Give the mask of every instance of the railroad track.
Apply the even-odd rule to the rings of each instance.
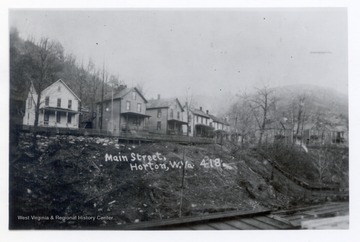
[[[287,230],[304,229],[308,228],[315,229],[333,228],[342,229],[346,229],[348,226],[349,202],[339,202],[337,203],[331,203],[300,207],[284,210],[271,211],[271,210],[240,211],[217,213],[193,217],[189,217],[137,223],[120,225],[113,229],[132,230]]]

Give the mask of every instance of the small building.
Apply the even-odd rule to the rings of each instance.
[[[79,113],[78,109],[80,100],[76,94],[67,86],[63,80],[59,79],[59,80],[55,82],[46,88],[41,92],[40,100],[39,113],[39,119],[38,126],[47,127],[78,128],[79,126]],[[34,125],[35,119],[35,111],[38,95],[32,83],[26,100],[25,113],[23,120],[23,125]]]
[[[180,102],[177,98],[161,99],[159,94],[157,99],[149,100],[146,106],[146,113],[149,117],[148,125],[150,133],[151,132],[163,134],[178,135],[183,135],[183,126],[188,124],[183,119],[184,110]]]
[[[346,125],[339,124],[333,125],[326,125],[306,124],[302,132],[302,137],[303,141],[307,144],[347,144],[348,142],[348,129]]]
[[[136,87],[129,88],[125,85],[121,85],[120,87],[105,95],[104,100],[97,103],[97,115],[95,127],[98,129],[107,131],[113,134],[119,134],[122,132],[131,132],[142,131],[147,130],[147,120],[150,116],[145,114],[147,101],[140,91]]]

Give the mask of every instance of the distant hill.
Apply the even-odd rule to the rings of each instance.
[[[285,86],[276,88],[276,94],[279,100],[278,105],[280,109],[285,107],[290,104],[293,100],[297,101],[300,95],[305,96],[305,100],[304,104],[307,115],[315,115],[320,116],[320,118],[334,124],[340,123],[345,124],[348,119],[348,99],[347,95],[343,94],[331,89],[317,86],[313,85],[293,85],[291,86]]]
[[[327,114],[331,117],[341,115],[348,118],[348,96],[329,88],[320,87],[315,85],[291,85],[278,87],[274,88],[278,100],[277,104],[281,110],[292,101],[297,99],[301,94],[306,96],[305,104],[308,110],[309,111]],[[221,116],[226,114],[233,103],[235,103],[238,98],[234,93],[224,93],[224,94],[212,97],[211,96],[199,95],[193,96],[193,105],[196,107],[203,107],[203,110],[209,110],[210,113]],[[179,97],[180,101],[185,104],[186,98],[184,97]]]

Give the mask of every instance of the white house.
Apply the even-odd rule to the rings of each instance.
[[[73,91],[60,79],[46,88],[41,92],[40,104],[39,113],[39,126],[52,127],[75,128],[79,128],[79,102],[81,101]],[[31,84],[26,102],[25,113],[23,120],[23,125],[34,125],[35,117],[35,109],[37,98],[37,94],[33,85]]]

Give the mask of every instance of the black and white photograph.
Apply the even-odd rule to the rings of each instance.
[[[348,81],[348,9],[344,7],[313,7],[309,8],[159,8],[145,9],[139,8],[55,9],[37,8],[9,9],[9,188],[9,230],[154,230],[158,231],[181,230],[349,230],[349,114]]]

